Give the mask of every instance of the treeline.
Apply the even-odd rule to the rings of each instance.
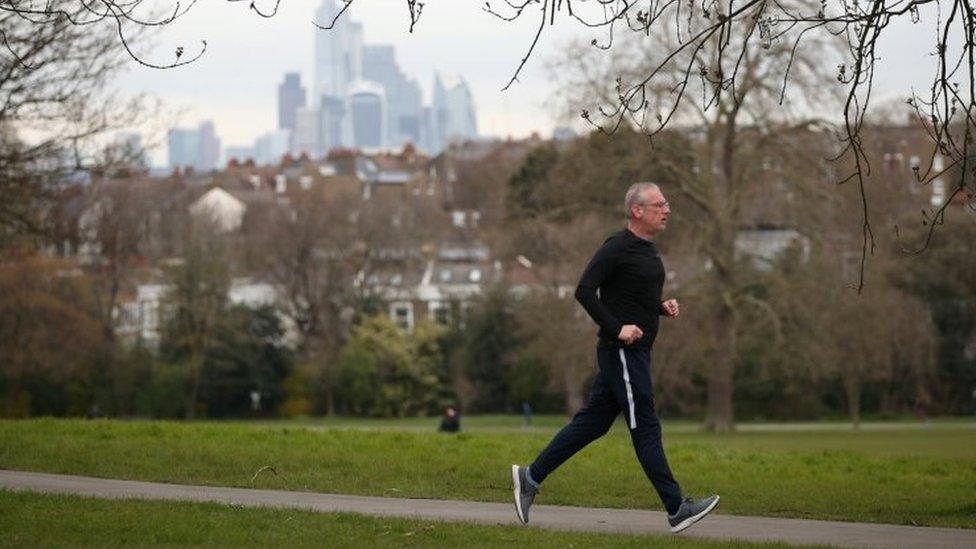
[[[538,412],[565,413],[578,406],[593,374],[593,329],[569,298],[541,293],[517,299],[506,287],[496,286],[477,299],[462,320],[448,325],[420,322],[411,333],[399,328],[384,314],[359,318],[333,364],[285,346],[282,320],[272,308],[251,309],[228,304],[219,286],[198,283],[196,294],[176,287],[167,301],[173,317],[166,323],[158,352],[118,344],[100,324],[88,274],[70,273],[64,263],[34,258],[4,265],[0,272],[0,349],[4,358],[0,384],[4,417],[40,415],[147,417],[287,417],[333,413],[358,416],[395,417],[438,414],[447,404],[463,405],[467,413],[514,413],[527,401]],[[899,274],[896,284],[873,283],[860,297],[842,286],[830,288],[831,273],[819,270],[797,247],[782,255],[773,269],[756,275],[755,295],[767,305],[744,310],[736,367],[735,410],[740,419],[811,419],[866,414],[887,417],[912,414],[921,408],[930,414],[959,414],[971,412],[966,380],[971,378],[972,350],[963,343],[973,327],[960,277],[971,276],[952,254],[950,238],[923,262]],[[664,323],[655,351],[654,368],[658,407],[669,417],[702,417],[715,319],[698,309],[706,297],[682,290],[683,317]],[[187,278],[193,262],[188,261],[170,276]],[[945,259],[951,273],[936,268]]]
[[[924,254],[902,254],[903,243],[925,239],[927,229],[904,215],[920,197],[908,195],[905,204],[885,202],[886,222],[901,224],[900,239],[880,235],[878,250],[868,259],[862,292],[849,288],[861,276],[857,205],[842,194],[818,194],[825,179],[781,160],[776,170],[793,185],[776,193],[747,193],[742,203],[755,222],[739,227],[712,224],[683,181],[702,176],[694,167],[694,140],[669,134],[648,154],[643,136],[624,130],[611,138],[596,134],[563,144],[544,143],[506,166],[464,165],[460,185],[470,185],[493,209],[477,235],[505,265],[521,264],[523,279],[495,278],[469,303],[453,302],[445,324],[418,321],[411,332],[394,325],[381,293],[365,291],[360,258],[329,252],[331,243],[358,238],[355,248],[370,249],[369,233],[390,238],[381,221],[391,204],[364,206],[355,227],[325,223],[360,199],[299,203],[293,216],[269,216],[269,226],[227,235],[190,221],[179,236],[180,258],[159,263],[166,284],[157,349],[124,343],[117,333],[119,272],[110,261],[85,266],[14,237],[7,240],[0,265],[0,390],[3,416],[92,415],[159,417],[265,417],[334,414],[392,417],[437,414],[451,403],[470,413],[518,412],[526,401],[538,412],[571,412],[581,405],[594,372],[595,327],[571,297],[578,275],[605,235],[621,226],[623,190],[634,180],[659,181],[675,212],[668,230],[658,241],[670,273],[665,293],[682,301],[682,317],[663,321],[653,360],[657,405],[666,416],[705,417],[711,390],[731,390],[736,419],[808,419],[839,416],[971,413],[976,382],[976,256],[968,246],[976,237],[974,216],[953,209],[951,227],[938,229]],[[228,300],[229,281],[239,274],[269,277],[287,299],[275,306],[248,308]],[[703,251],[722,231],[784,238],[774,253],[756,254],[736,238],[736,253],[724,257]],[[728,387],[716,389],[711,373],[724,360],[734,372]],[[420,246],[421,239],[401,223],[394,244]],[[807,208],[784,224],[761,225],[769,211],[781,214]],[[112,219],[122,219],[126,201],[117,201]],[[289,341],[287,324],[297,325],[297,341]],[[440,229],[422,226],[428,238]]]

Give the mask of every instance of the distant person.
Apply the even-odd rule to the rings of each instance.
[[[439,427],[439,431],[452,433],[460,431],[460,416],[456,408],[452,406],[448,406],[445,410]]]
[[[530,508],[542,482],[563,463],[588,444],[607,432],[618,415],[623,412],[639,462],[666,508],[671,532],[680,532],[710,513],[718,503],[720,496],[714,495],[698,501],[684,496],[668,465],[662,442],[660,423],[654,408],[650,370],[652,347],[658,328],[659,316],[679,317],[679,305],[676,299],[661,300],[666,270],[652,239],[665,228],[670,212],[669,204],[658,187],[652,183],[635,183],[625,194],[625,206],[628,219],[626,228],[611,235],[596,253],[582,274],[575,296],[599,327],[597,351],[598,372],[585,405],[528,467],[513,465],[511,469],[517,517],[523,524],[528,522]]]
[[[87,419],[93,419],[100,418],[102,415],[100,407],[97,403],[93,403],[89,408],[86,415]]]
[[[930,400],[929,393],[924,388],[920,388],[916,397],[915,408],[916,421],[927,423],[928,421],[927,411]]]
[[[526,427],[530,426],[532,421],[532,415],[533,411],[530,403],[525,400],[522,404],[523,426]]]

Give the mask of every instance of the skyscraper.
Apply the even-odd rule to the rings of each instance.
[[[377,83],[382,86],[385,92],[387,108],[385,142],[389,146],[399,147],[408,142],[419,144],[421,139],[422,93],[416,81],[405,76],[396,62],[393,45],[364,45],[363,50],[363,78]]]
[[[318,126],[321,154],[325,155],[332,149],[352,144],[352,140],[349,136],[351,129],[351,121],[347,115],[348,111],[345,98],[323,96],[319,111]]]
[[[200,141],[200,135],[195,129],[173,128],[168,131],[168,165],[172,168],[196,167]]]
[[[289,152],[289,146],[291,139],[291,130],[287,129],[281,129],[263,134],[256,139],[254,149],[254,157],[257,164],[262,165],[274,165],[280,163],[284,155]]]
[[[362,64],[362,25],[351,20],[347,12],[335,22],[335,26],[328,31],[317,30],[315,36],[315,78],[312,93],[313,107],[318,108],[322,96],[345,98],[349,84],[360,77]],[[316,22],[324,26],[330,25],[339,11],[335,0],[323,0],[316,12]]]
[[[295,114],[298,108],[305,106],[306,100],[306,93],[304,88],[301,84],[299,73],[286,73],[284,80],[278,87],[278,129],[284,129],[295,130]]]
[[[387,112],[385,92],[378,83],[364,81],[357,81],[350,88],[348,100],[352,122],[354,145],[359,148],[378,148],[383,146],[386,133],[386,125]]]
[[[215,169],[219,163],[221,150],[219,138],[216,136],[215,127],[212,121],[206,121],[201,123],[198,130],[200,133],[200,157],[198,169],[202,171],[207,171]]]
[[[435,75],[433,89],[432,115],[428,123],[433,126],[429,130],[433,137],[433,141],[430,145],[433,151],[441,150],[453,141],[473,138],[477,137],[477,124],[475,107],[473,97],[467,84],[463,77]]]
[[[474,102],[469,88],[463,79],[435,76],[432,107],[428,108],[423,105],[421,88],[415,79],[407,77],[397,65],[393,45],[363,45],[363,25],[351,20],[347,12],[337,19],[343,0],[321,0],[314,20],[329,30],[315,30],[315,72],[309,98],[308,111],[296,110],[298,119],[295,123],[293,151],[304,150],[310,154],[320,155],[338,147],[364,146],[373,147],[400,147],[410,141],[429,153],[439,153],[451,140],[475,138],[478,134]],[[313,110],[317,112],[318,122],[314,127],[310,122]],[[375,120],[376,127],[367,127],[368,120]]]
[[[307,107],[302,107],[296,110],[296,120],[295,129],[292,136],[291,151],[298,156],[304,153],[312,157],[322,156],[321,148],[319,109]]]
[[[208,171],[216,168],[220,157],[220,142],[216,135],[214,125],[210,120],[200,124],[197,129],[172,128],[168,134],[168,146],[169,166],[173,168],[181,168],[190,167],[198,171]]]

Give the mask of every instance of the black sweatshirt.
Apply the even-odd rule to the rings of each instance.
[[[599,345],[623,345],[618,336],[623,325],[636,324],[643,332],[643,337],[635,341],[632,346],[651,347],[658,331],[659,315],[663,313],[661,302],[665,271],[659,252],[653,243],[637,236],[626,228],[611,235],[590,261],[583,273],[575,293],[576,299],[599,326]]]

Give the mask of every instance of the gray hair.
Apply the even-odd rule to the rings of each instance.
[[[631,216],[631,209],[633,205],[640,204],[642,193],[648,190],[660,190],[658,185],[652,182],[639,182],[631,185],[625,195],[625,211],[628,218]]]

